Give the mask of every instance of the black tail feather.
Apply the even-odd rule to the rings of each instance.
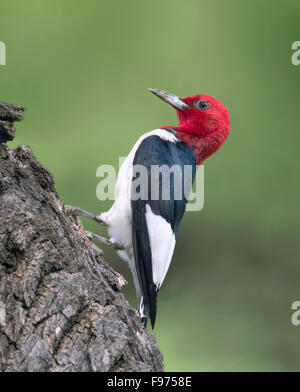
[[[147,304],[142,299],[143,313],[144,313],[141,318],[141,322],[144,326],[146,329],[148,321],[149,317],[150,318],[150,322],[153,330],[154,328],[156,319],[157,307],[157,295],[158,291],[155,289],[151,291],[152,296],[151,305]]]
[[[133,219],[132,232],[135,264],[143,298],[144,312],[146,318],[150,317],[150,321],[153,329],[155,324],[157,304],[157,290],[156,286],[153,282],[152,269],[152,258],[150,245],[146,221],[145,214],[145,210],[144,208],[140,210],[137,209],[133,211]]]
[[[157,294],[158,292],[155,285],[153,284],[154,287],[152,288],[151,293],[151,306],[149,306],[149,315],[152,328],[153,330],[154,328],[156,318],[157,310]]]

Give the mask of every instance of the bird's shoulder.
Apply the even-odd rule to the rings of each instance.
[[[132,209],[146,212],[146,206],[148,205],[153,213],[160,216],[170,224],[173,231],[177,234],[178,228],[186,207],[187,197],[191,188],[196,169],[196,160],[190,148],[168,131],[162,130],[162,133],[151,134],[144,138],[137,149],[133,161],[133,174],[132,181],[133,185],[132,189],[134,196],[131,201]],[[147,175],[141,181],[141,172],[144,176],[145,171]],[[141,165],[144,171],[140,171]]]
[[[185,143],[175,136],[176,134],[165,129],[158,129],[147,133],[140,138],[136,146],[134,154],[133,163],[135,165],[139,164],[148,167],[152,165],[167,165],[169,166],[178,165],[182,167],[188,165],[196,166],[196,159],[190,147]]]

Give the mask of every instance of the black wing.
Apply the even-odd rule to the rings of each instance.
[[[146,185],[148,189],[146,200],[132,198],[131,202],[133,215],[132,224],[132,230],[134,257],[137,273],[143,297],[144,313],[150,317],[152,328],[154,328],[156,313],[157,294],[159,287],[153,281],[152,255],[149,238],[149,230],[146,219],[146,206],[149,205],[153,213],[159,215],[170,224],[176,238],[179,226],[184,213],[187,201],[184,195],[184,185],[185,181],[184,170],[184,165],[191,165],[192,179],[194,179],[196,168],[196,160],[190,148],[184,143],[180,142],[174,143],[153,135],[148,137],[142,141],[135,154],[133,165],[142,165],[147,169],[148,176]],[[174,199],[174,191],[176,183],[176,172],[170,174],[170,181],[168,185],[170,189],[170,200],[163,200],[162,188],[163,180],[162,175],[155,179],[155,184],[159,188],[158,200],[151,200],[151,165],[165,165],[170,168],[177,164],[181,169],[182,176],[181,181],[181,197],[176,196],[177,200]],[[141,192],[140,186],[144,186],[142,182],[135,190],[135,181],[139,179],[138,173],[133,179],[132,195]],[[154,245],[159,247],[159,243]]]

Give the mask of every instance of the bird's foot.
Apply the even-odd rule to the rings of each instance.
[[[76,216],[83,216],[95,221],[100,224],[104,226],[107,226],[106,222],[102,219],[101,220],[100,215],[95,215],[78,207],[76,207],[69,205],[65,205],[66,209]]]
[[[148,318],[145,316],[144,316],[140,318],[141,323],[146,329],[147,327]]]
[[[104,237],[98,235],[94,233],[87,231],[85,231],[85,232],[90,239],[93,239],[105,244],[111,247],[116,250],[124,250],[124,248],[122,246],[112,239],[108,239]]]

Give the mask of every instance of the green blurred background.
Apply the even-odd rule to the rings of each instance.
[[[176,113],[146,91],[148,87],[160,88],[182,96],[204,93],[212,95],[224,102],[231,116],[231,135],[220,151],[205,163],[205,205],[203,211],[186,213],[169,273],[159,294],[157,325],[154,332],[164,357],[167,371],[251,371],[300,370],[300,328],[291,324],[291,302],[300,300],[299,225],[299,134],[300,68],[291,64],[291,43],[300,39],[300,4],[298,0],[264,1],[215,0],[211,1],[181,0],[74,1],[44,0],[11,1],[1,0],[0,39],[7,45],[7,66],[0,66],[1,101],[26,105],[25,121],[17,125],[17,136],[11,147],[23,143],[31,145],[37,158],[53,172],[60,197],[68,204],[77,205],[94,212],[106,211],[111,205],[111,201],[100,202],[96,197],[96,168],[103,163],[117,165],[119,156],[125,156],[140,135],[161,125],[177,124]],[[110,249],[104,248],[106,260],[130,282],[123,291],[134,307],[135,297],[131,276],[127,267]],[[105,230],[84,220],[85,227],[104,235]]]

